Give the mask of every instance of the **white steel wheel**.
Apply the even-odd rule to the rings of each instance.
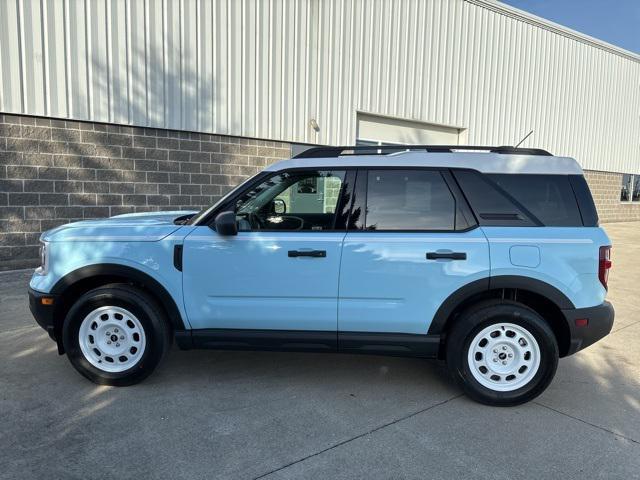
[[[95,367],[106,372],[117,373],[125,371],[136,365],[142,357],[146,346],[146,340],[144,330],[139,319],[126,309],[115,306],[103,306],[92,311],[84,318],[80,326],[78,338],[81,351],[86,360]]]
[[[540,348],[534,336],[526,329],[521,326],[510,323],[496,323],[481,330],[471,341],[468,352],[468,366],[474,378],[483,386],[494,391],[507,392],[516,390],[526,385],[534,378],[540,366],[541,356]]]

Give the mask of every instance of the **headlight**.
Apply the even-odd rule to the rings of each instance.
[[[48,272],[49,263],[48,244],[47,242],[41,242],[40,251],[40,266],[36,270],[36,274],[41,275],[46,275]]]

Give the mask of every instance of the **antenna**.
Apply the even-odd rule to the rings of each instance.
[[[518,148],[529,136],[533,134],[534,130],[532,130],[523,138],[522,139],[514,148]]]

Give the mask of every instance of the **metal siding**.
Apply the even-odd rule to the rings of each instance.
[[[65,3],[54,0],[48,0],[42,3],[44,16],[52,18],[52,22],[45,22],[43,29],[45,34],[44,43],[45,48],[44,53],[47,66],[45,77],[48,92],[46,109],[49,115],[57,117],[68,117],[67,101],[66,72],[66,63],[67,51],[65,25]]]
[[[576,157],[586,169],[640,173],[640,57],[492,2],[480,0],[313,0],[293,2],[282,0],[9,0],[0,3],[0,110],[6,112],[188,130],[298,142],[348,144],[355,140],[357,111],[466,128],[467,142],[481,144],[513,144],[532,129],[536,132],[524,144]],[[319,122],[319,133],[309,126],[311,118]]]
[[[43,26],[42,10],[40,2],[36,0],[19,0],[18,7],[19,24],[20,30],[22,63],[24,67],[22,77],[25,111],[38,115],[46,115],[46,100],[45,69],[43,51],[43,40],[42,36]]]
[[[164,128],[177,129],[187,128],[182,116],[182,109],[183,95],[187,94],[188,88],[194,80],[191,76],[182,83],[182,63],[183,55],[188,56],[188,52],[182,48],[181,28],[182,14],[181,2],[163,0],[163,21],[165,66],[164,77],[164,95],[165,99],[164,110]]]
[[[21,40],[19,23],[18,6],[16,2],[0,2],[0,109],[4,111],[13,112],[20,112],[24,110],[22,103],[24,96],[22,89],[22,78]]]
[[[87,31],[85,27],[86,10],[85,3],[81,2],[69,1],[67,5],[68,14],[66,18],[67,22],[65,29],[65,35],[68,39],[68,52],[65,58],[68,77],[67,94],[69,109],[69,117],[77,119],[89,119],[89,98],[87,69],[88,65],[87,42]]]
[[[146,14],[146,28],[145,51],[147,76],[146,80],[147,114],[147,126],[158,127],[166,126],[165,117],[165,79],[166,63],[164,33],[164,20],[165,14],[163,0],[148,0]]]
[[[147,107],[147,93],[146,32],[148,1],[143,1],[131,2],[128,6],[128,32],[129,40],[128,45],[128,57],[131,63],[131,68],[128,69],[128,93],[129,97],[128,112],[130,123],[138,125],[147,125],[149,121]]]

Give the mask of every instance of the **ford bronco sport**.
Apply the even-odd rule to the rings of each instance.
[[[80,373],[96,383],[123,386],[139,382],[154,370],[174,339],[180,348],[246,349],[359,353],[410,356],[442,359],[466,393],[475,400],[494,405],[516,405],[538,396],[552,381],[559,358],[571,355],[610,333],[614,311],[606,300],[611,243],[599,224],[596,209],[580,166],[574,159],[554,156],[543,150],[502,147],[393,146],[387,147],[318,147],[270,166],[229,193],[216,204],[201,212],[162,212],[129,214],[65,225],[42,234],[42,263],[32,277],[29,290],[31,313]]]

